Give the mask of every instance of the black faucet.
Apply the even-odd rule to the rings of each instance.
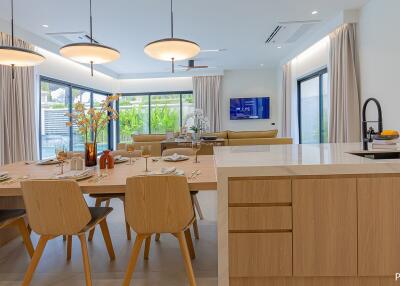
[[[363,150],[368,150],[368,143],[373,141],[373,137],[376,133],[372,127],[368,128],[367,124],[373,122],[378,123],[378,133],[380,134],[383,130],[382,111],[381,106],[378,100],[374,98],[371,98],[367,99],[363,106],[362,115],[362,128],[363,146]],[[366,118],[366,109],[368,105],[371,101],[375,102],[376,105],[378,110],[378,121],[367,121]]]

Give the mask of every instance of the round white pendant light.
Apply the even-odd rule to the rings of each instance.
[[[120,52],[115,49],[98,43],[93,39],[92,16],[92,0],[89,0],[90,6],[90,43],[77,43],[69,44],[60,48],[60,54],[65,57],[80,63],[87,64],[91,64],[91,74],[93,77],[93,64],[102,64],[111,62],[117,60],[120,56]]]
[[[14,80],[14,67],[23,67],[34,66],[41,63],[46,59],[42,55],[34,51],[27,49],[14,46],[14,5],[13,0],[11,0],[11,42],[12,40],[11,46],[0,46],[0,65],[6,65],[12,67],[12,77]]]
[[[173,23],[173,0],[171,0],[171,37],[155,41],[150,43],[145,46],[144,51],[149,57],[160,60],[172,62],[172,71],[174,74],[174,62],[177,61],[189,59],[194,57],[198,55],[200,51],[200,46],[195,42],[183,39],[174,38]]]

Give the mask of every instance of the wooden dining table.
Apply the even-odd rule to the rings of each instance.
[[[132,165],[127,162],[116,164],[113,169],[100,170],[97,166],[94,170],[95,176],[78,182],[83,193],[95,194],[108,193],[124,193],[126,185],[126,178],[133,176],[147,175],[151,173],[144,172],[145,168],[145,158],[134,158]],[[216,171],[214,161],[214,156],[209,155],[199,156],[199,163],[194,163],[194,157],[190,157],[189,160],[177,162],[167,162],[158,158],[148,158],[148,169],[151,171],[158,171],[163,168],[175,167],[180,170],[183,170],[188,180],[189,187],[191,191],[208,191],[217,189],[217,184]],[[8,172],[11,178],[8,182],[0,182],[0,197],[9,197],[22,196],[21,186],[20,182],[23,180],[34,179],[53,179],[60,171],[60,167],[56,165],[39,165],[35,163],[23,162],[16,163],[0,166],[0,172]],[[69,167],[68,161],[64,166],[65,171],[69,171]]]

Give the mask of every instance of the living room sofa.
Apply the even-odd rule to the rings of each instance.
[[[293,138],[277,138],[278,130],[269,130],[265,131],[224,131],[212,133],[206,133],[202,135],[215,136],[225,139],[225,145],[228,146],[259,145],[272,145],[289,144],[293,144]],[[134,135],[132,136],[134,148],[138,150],[142,146],[147,145],[151,146],[151,150],[152,156],[161,156],[161,141],[167,140],[165,134],[143,134],[139,135]],[[127,148],[128,144],[119,144],[117,149],[122,150]]]

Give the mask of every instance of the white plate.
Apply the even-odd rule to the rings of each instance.
[[[49,160],[43,160],[38,162],[37,165],[54,165],[60,163],[55,159],[51,159]]]
[[[7,180],[11,178],[9,175],[5,175],[1,177],[0,178],[0,182],[6,181]]]
[[[123,162],[128,162],[129,160],[130,159],[126,157],[122,157],[122,158],[117,159],[113,162],[116,164],[125,163]]]
[[[80,181],[81,181],[91,177],[94,176],[94,173],[89,173],[85,175],[80,177],[77,177],[73,180]]]
[[[163,160],[167,162],[176,162],[189,160],[189,157],[185,156],[181,156],[176,158],[170,157],[172,156],[166,156],[168,157],[164,157]]]

